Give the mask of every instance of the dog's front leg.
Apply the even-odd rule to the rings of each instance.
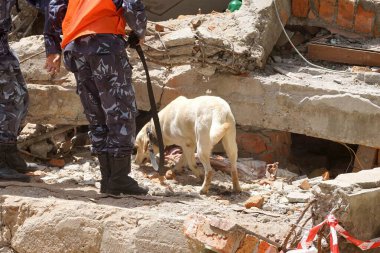
[[[202,179],[203,179],[203,175],[202,171],[198,168],[197,169],[196,162],[194,152],[195,151],[195,147],[193,146],[188,147],[186,146],[187,147],[182,147],[184,157],[186,160],[190,169],[197,178]]]

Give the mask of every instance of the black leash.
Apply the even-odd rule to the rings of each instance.
[[[145,57],[144,53],[140,45],[136,45],[135,48],[139,56],[144,68],[146,75],[147,83],[147,87],[148,93],[151,109],[150,111],[152,116],[155,128],[157,143],[158,144],[160,157],[158,166],[153,149],[153,142],[153,137],[151,132],[147,133],[150,140],[149,149],[151,162],[154,169],[159,172],[162,177],[166,172],[164,166],[164,147],[161,129],[155,100],[152,86],[148,68]]]
[[[16,9],[18,13],[21,12],[21,9],[20,9],[18,0],[16,0],[15,4],[16,8]]]

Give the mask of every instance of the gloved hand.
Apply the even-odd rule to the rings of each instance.
[[[128,36],[128,43],[131,48],[136,49],[140,42],[140,40],[136,34],[132,31]]]

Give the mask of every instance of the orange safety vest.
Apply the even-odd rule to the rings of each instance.
[[[61,45],[63,49],[72,41],[81,36],[92,34],[125,34],[126,21],[123,15],[123,7],[116,11],[116,7],[112,0],[69,0],[67,11],[62,26],[63,39]]]

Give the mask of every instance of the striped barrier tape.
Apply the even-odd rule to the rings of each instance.
[[[307,237],[303,238],[298,245],[297,249],[308,249],[311,245],[320,229],[326,224],[330,227],[330,249],[331,253],[339,253],[338,240],[337,234],[338,233],[348,241],[358,247],[363,251],[380,247],[380,238],[376,238],[368,241],[362,241],[355,238],[346,231],[343,227],[338,224],[338,221],[334,215],[330,214],[324,221],[311,229]]]

